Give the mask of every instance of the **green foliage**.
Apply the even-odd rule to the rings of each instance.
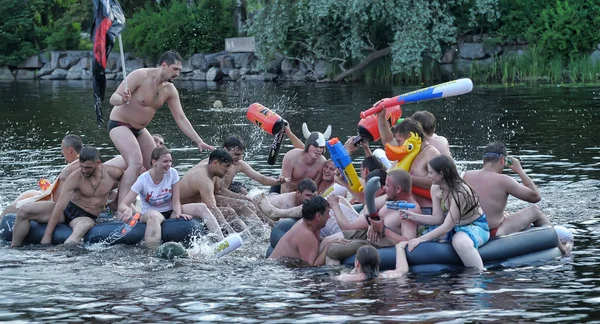
[[[452,0],[446,1],[438,0],[416,1],[394,0],[384,1],[344,0],[274,0],[254,12],[254,18],[250,24],[249,33],[256,37],[258,55],[265,60],[272,59],[277,52],[291,58],[297,58],[310,64],[320,58],[349,68],[351,62],[359,62],[373,51],[391,47],[392,53],[391,69],[393,74],[408,73],[418,73],[421,69],[424,52],[436,58],[441,55],[441,42],[455,42],[454,18],[450,13],[450,7],[461,1]]]
[[[42,1],[30,1],[27,3],[22,0],[2,0],[0,4],[0,65],[16,65],[20,63],[28,57],[37,53],[36,45],[36,41],[34,37],[34,18],[36,10],[44,5]]]
[[[129,44],[133,44],[136,55],[143,57],[155,59],[164,52],[168,50],[175,50],[185,57],[197,53],[215,52],[224,49],[224,38],[235,35],[231,17],[233,12],[232,1],[226,2],[224,7],[219,0],[205,0],[195,6],[190,6],[184,1],[172,1],[165,7],[161,7],[157,10],[155,5],[149,4],[134,14],[127,22],[127,26],[123,34],[124,40]]]
[[[49,36],[45,39],[49,50],[60,50],[75,49],[79,48],[80,41],[81,35],[81,24],[76,22],[71,22],[66,19],[59,19],[53,26],[49,31]]]

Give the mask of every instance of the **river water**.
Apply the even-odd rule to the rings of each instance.
[[[600,214],[598,207],[600,187],[600,128],[597,115],[600,104],[600,87],[530,86],[506,87],[476,87],[472,93],[455,99],[434,101],[404,106],[405,116],[416,110],[429,110],[438,117],[438,133],[450,139],[452,153],[461,171],[480,167],[481,148],[494,139],[506,142],[511,154],[521,158],[526,170],[540,188],[543,198],[539,205],[554,222],[569,227],[575,234],[576,243],[572,255],[541,264],[495,269],[479,273],[468,270],[427,275],[410,274],[402,279],[380,279],[365,283],[340,283],[333,278],[345,269],[336,267],[292,268],[264,260],[269,231],[255,237],[236,252],[217,260],[203,253],[192,259],[171,261],[157,259],[139,247],[94,245],[79,249],[28,247],[14,250],[0,244],[0,321],[35,322],[264,322],[268,323],[309,322],[484,322],[600,322],[600,273],[598,263]],[[178,87],[186,114],[206,142],[218,146],[229,133],[241,136],[247,144],[246,160],[255,168],[268,175],[278,175],[281,159],[275,167],[267,166],[266,160],[271,137],[250,124],[245,117],[246,106],[258,101],[284,116],[297,134],[301,136],[301,122],[306,121],[311,129],[323,131],[331,123],[334,135],[344,138],[355,133],[358,113],[377,100],[415,89],[401,87],[327,84],[291,84],[178,82]],[[83,81],[0,82],[0,207],[4,208],[23,191],[32,188],[40,177],[55,178],[64,163],[60,151],[60,141],[66,133],[82,134],[85,143],[97,146],[106,160],[116,153],[105,129],[97,129],[93,110],[91,83]],[[166,108],[161,108],[148,130],[165,135],[167,145],[173,150],[174,165],[182,174],[204,157],[178,129]],[[527,204],[510,200],[508,209],[515,210]],[[213,109],[212,103],[217,99],[223,102],[225,108]],[[116,87],[117,83],[108,83],[107,98]],[[207,245],[201,242],[196,247],[205,252]],[[109,108],[105,103],[105,118]]]

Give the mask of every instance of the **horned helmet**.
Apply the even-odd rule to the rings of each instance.
[[[314,132],[310,132],[305,122],[304,124],[303,122],[302,127],[303,134],[306,140],[305,143],[305,147],[304,151],[307,152],[310,145],[313,145],[317,147],[326,147],[326,140],[330,139],[331,133],[331,125],[328,125],[325,131],[325,133],[321,133],[316,131]]]

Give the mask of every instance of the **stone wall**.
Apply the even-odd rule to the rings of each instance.
[[[259,69],[258,60],[253,52],[230,52],[224,51],[210,54],[195,54],[183,61],[181,80],[212,81],[236,81],[240,80],[255,81],[272,81],[279,80],[312,81],[324,79],[327,71],[327,62],[318,60],[314,65],[310,65],[278,56],[272,61],[264,64],[265,69]],[[36,79],[45,80],[91,80],[92,76],[91,69],[92,55],[91,51],[51,51],[32,56],[16,67],[0,67],[0,79],[7,80],[32,80]],[[105,74],[107,80],[122,80],[121,61],[119,53],[111,53],[108,58]],[[125,64],[127,73],[139,68],[155,66],[155,63],[144,59],[135,58],[131,53],[125,53]]]
[[[259,70],[258,60],[253,52],[232,52],[225,51],[211,54],[195,54],[184,60],[180,79],[200,81],[314,81],[326,79],[328,63],[321,59],[312,64],[286,58],[279,55],[272,61],[260,65],[265,67]],[[0,67],[0,80],[88,80],[92,78],[91,67],[92,53],[88,51],[51,51],[30,57],[16,67]],[[449,80],[468,76],[473,64],[486,65],[505,55],[521,55],[527,51],[528,45],[521,40],[509,45],[490,45],[486,41],[488,37],[484,34],[481,38],[477,35],[463,38],[460,44],[453,46],[445,52],[440,62],[440,68],[443,78]],[[106,80],[122,80],[120,53],[111,53],[107,61]],[[144,67],[154,67],[155,63],[144,59],[136,58],[130,53],[125,53],[126,67],[127,72]],[[600,62],[600,43],[590,54],[591,63]]]

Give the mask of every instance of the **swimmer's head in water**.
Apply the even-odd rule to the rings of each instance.
[[[371,279],[379,275],[379,271],[380,257],[378,251],[374,247],[369,245],[366,245],[361,247],[357,250],[355,262],[359,264],[362,272],[365,274],[366,279]]]
[[[155,143],[156,147],[164,147],[164,139],[162,135],[158,134],[153,134],[152,137]]]
[[[326,133],[314,132],[310,132],[305,122],[304,124],[303,122],[302,127],[303,134],[306,140],[305,143],[305,152],[309,152],[308,151],[310,145],[317,147],[326,147],[326,140],[330,139],[331,133],[331,127],[329,124],[325,132]]]

